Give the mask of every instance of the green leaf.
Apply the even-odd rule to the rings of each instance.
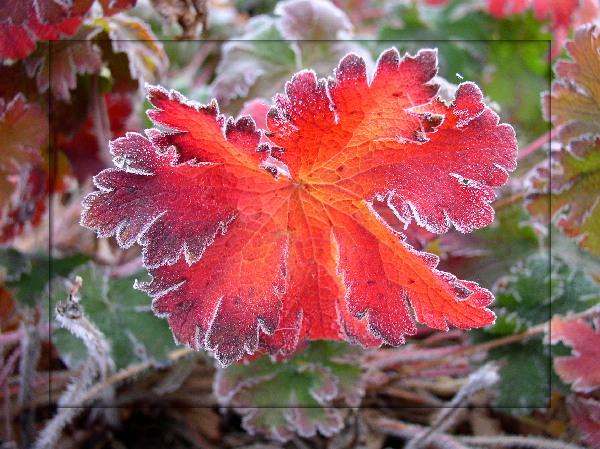
[[[343,428],[342,414],[332,405],[358,406],[364,392],[363,373],[358,363],[352,363],[351,358],[360,352],[360,349],[346,343],[330,341],[313,341],[301,352],[286,360],[273,361],[266,355],[245,363],[234,364],[225,369],[218,369],[215,382],[215,391],[221,404],[234,407],[243,417],[243,427],[251,433],[260,433],[283,442],[292,438],[295,433],[305,437],[313,436],[318,432],[329,437]]]
[[[216,76],[211,86],[214,95],[220,104],[226,105],[235,99],[264,96],[266,92],[272,90],[272,94],[280,90],[291,73],[296,70],[296,56],[291,42],[284,41],[277,27],[276,20],[267,16],[260,16],[250,20],[247,25],[245,33],[241,36],[241,40],[232,40],[223,45],[222,58],[216,70]]]
[[[531,408],[548,408],[551,395],[551,360],[545,349],[541,338],[536,338],[523,343],[514,344],[504,348],[497,348],[490,351],[488,359],[505,361],[499,373],[501,380],[497,388],[497,396],[494,406],[498,408],[507,408],[515,414],[526,412]]]
[[[236,39],[228,41],[223,45],[221,59],[216,70],[216,76],[211,85],[212,93],[221,106],[227,106],[230,113],[237,114],[246,100],[257,98],[269,99],[275,94],[284,90],[285,83],[302,67],[308,67],[315,71],[319,77],[330,75],[332,68],[331,61],[340,58],[353,51],[370,61],[370,56],[362,46],[349,41],[326,40],[331,37],[345,34],[350,37],[351,25],[346,15],[334,5],[324,1],[312,2],[301,0],[293,0],[279,3],[275,9],[277,18],[264,15],[251,18],[246,25],[243,34]]]
[[[507,273],[513,265],[533,254],[538,253],[540,244],[538,236],[532,227],[528,223],[528,216],[518,202],[509,207],[497,210],[494,221],[491,225],[466,235],[454,231],[441,237],[439,244],[442,250],[448,251],[440,263],[440,268],[453,273],[459,277],[477,279],[479,284],[487,288],[491,288],[498,277],[498,273]]]
[[[484,329],[473,330],[472,334],[476,341],[488,341],[503,336],[519,333],[539,324],[549,321],[552,315],[582,312],[600,303],[600,287],[581,269],[574,268],[560,260],[543,254],[537,254],[527,258],[524,262],[513,266],[510,275],[498,281],[496,288],[496,304],[494,310],[498,316],[496,323]],[[541,336],[490,351],[489,358],[504,361],[500,373],[501,381],[498,387],[497,407],[512,408],[514,412],[525,411],[529,408],[542,408],[548,406],[551,389],[568,390],[551,369],[553,356],[561,352],[561,347],[551,347],[543,343]]]
[[[81,305],[87,318],[107,337],[111,344],[113,358],[117,369],[122,369],[132,364],[150,360],[158,364],[168,363],[168,352],[177,348],[167,323],[154,315],[148,303],[147,295],[143,292],[134,289],[133,285],[136,280],[136,275],[113,278],[109,269],[90,263],[72,272],[68,279],[72,280],[77,276],[82,277],[83,283],[79,291]],[[87,352],[80,340],[63,329],[57,329],[53,335],[53,341],[67,365],[75,368],[87,359]],[[51,310],[54,311],[57,301],[63,301],[69,296],[70,284],[66,279],[53,284],[51,291]]]
[[[60,276],[65,276],[76,267],[89,261],[91,257],[84,254],[77,254],[60,258],[51,258],[46,254],[35,254],[21,253],[11,249],[0,249],[0,266],[4,267],[6,275],[6,284],[15,294],[15,298],[21,307],[34,307],[40,304],[46,295],[46,287],[51,279]]]

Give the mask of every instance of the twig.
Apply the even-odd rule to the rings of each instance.
[[[90,388],[87,392],[81,399],[83,403],[90,401],[96,396],[102,393],[102,391],[142,372],[152,367],[153,363],[150,361],[146,361],[138,364],[132,365],[116,373],[108,378],[103,382],[97,384]],[[191,348],[186,347],[178,350],[172,351],[168,354],[168,357],[171,362],[175,361],[193,352]]]
[[[501,198],[493,202],[493,208],[497,211],[507,208],[516,203],[522,201],[525,196],[527,192],[521,191],[509,196],[505,198]]]
[[[474,445],[535,448],[544,449],[585,449],[584,447],[554,439],[549,439],[537,437],[525,436],[500,435],[496,436],[466,436],[441,434],[436,436],[436,440],[429,442],[438,447],[461,449],[467,449],[473,447]],[[369,420],[370,425],[378,428],[387,434],[404,438],[411,438],[423,432],[426,428],[418,425],[405,423],[387,418],[373,418]]]
[[[565,442],[559,440],[528,436],[506,436],[501,435],[497,436],[454,436],[457,440],[470,445],[498,446],[509,447],[522,447],[544,449],[585,449],[584,447]]]
[[[421,368],[425,370],[437,365],[451,357],[455,357],[459,355],[469,356],[477,353],[486,352],[492,349],[525,340],[537,335],[549,332],[550,326],[550,321],[547,321],[518,334],[510,335],[486,342],[470,346],[462,346],[455,352],[451,354],[442,356],[438,359],[424,364]],[[593,318],[600,315],[600,304],[580,313],[569,315],[567,319],[586,319]]]
[[[550,326],[550,321],[548,321],[531,328],[521,333],[500,338],[488,342],[461,348],[460,353],[468,355],[480,352],[485,352],[491,349],[524,340],[533,336],[549,332]],[[593,318],[600,315],[600,304],[580,313],[569,315],[568,320],[581,319],[586,319]]]
[[[24,334],[23,330],[19,329],[17,330],[0,334],[0,347],[7,344],[16,343],[22,340]],[[44,324],[38,326],[38,330],[39,334],[47,337],[54,327]]]
[[[10,408],[10,399],[8,394],[6,393],[3,401],[4,419],[4,438],[6,441],[10,441],[13,439],[12,436],[11,417]],[[5,394],[8,389],[8,385],[4,385],[3,388]]]
[[[20,356],[22,351],[22,347],[18,347],[18,348],[14,350],[4,364],[3,368],[0,372],[0,386],[5,385],[6,380],[10,374],[12,370],[15,365],[17,360]]]
[[[455,423],[458,411],[476,392],[490,387],[499,381],[497,364],[492,363],[488,363],[469,376],[466,383],[453,398],[440,412],[427,429],[411,439],[405,447],[405,449],[415,449],[427,445],[433,437],[445,432],[449,427]]]
[[[525,340],[540,334],[548,333],[550,328],[550,321],[540,324],[520,333],[499,338],[483,343],[467,346],[460,346],[444,355],[444,351],[440,351],[437,358],[430,357],[430,360],[424,362],[419,366],[417,371],[413,372],[412,377],[419,377],[419,373],[428,372],[451,358],[455,358],[458,356],[470,356],[479,353],[486,352],[492,349]],[[591,308],[581,313],[569,315],[567,319],[589,319],[600,315],[600,305]],[[389,375],[373,383],[373,387],[378,387],[395,382],[400,374],[396,375]],[[373,363],[377,363],[384,368],[388,366],[385,362],[375,359]],[[402,358],[398,355],[398,359]],[[406,375],[402,374],[403,378]]]
[[[369,424],[380,429],[386,434],[403,438],[408,439],[412,438],[420,434],[426,430],[426,427],[418,425],[405,423],[400,421],[396,421],[388,418],[377,418],[373,419],[369,419]],[[436,435],[436,440],[430,443],[437,447],[442,447],[446,449],[470,449],[458,441],[451,436],[444,434]]]
[[[403,347],[390,349],[383,349],[376,352],[367,358],[366,363],[370,366],[380,369],[385,369],[400,363],[407,363],[421,361],[426,361],[439,358],[441,356],[449,355],[458,352],[463,347],[451,346],[453,347],[431,348],[419,348],[415,349]]]

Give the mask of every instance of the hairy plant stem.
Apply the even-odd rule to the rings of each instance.
[[[29,406],[33,393],[32,387],[36,372],[36,368],[38,363],[41,352],[41,344],[40,337],[35,325],[31,323],[34,317],[26,318],[22,326],[23,338],[21,339],[19,365],[19,380],[20,388],[18,398],[18,403],[21,410],[19,417],[21,426],[23,447],[31,447],[35,433],[34,422],[34,408]]]
[[[68,330],[74,335],[82,339],[88,351],[89,357],[78,376],[74,376],[58,401],[59,409],[55,416],[47,423],[45,428],[39,433],[33,449],[49,449],[55,447],[65,425],[69,422],[87,405],[87,401],[83,399],[91,386],[98,382],[104,381],[114,370],[114,363],[110,354],[110,345],[102,333],[88,320],[83,315],[83,311],[75,295],[83,282],[78,276],[76,282],[70,292],[68,300],[57,305],[56,312],[56,318],[60,325]],[[105,390],[102,392],[112,397],[112,390]]]

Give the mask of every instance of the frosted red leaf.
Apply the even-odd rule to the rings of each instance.
[[[34,50],[37,40],[54,40],[59,39],[63,36],[71,36],[77,31],[83,21],[82,17],[91,6],[94,0],[75,0],[68,8],[63,2],[52,0],[5,0],[0,7],[0,58],[17,59],[23,58]]]
[[[584,435],[583,439],[590,447],[595,448],[600,447],[600,402],[592,398],[586,398],[578,396],[572,396],[567,399],[568,410],[574,426],[580,430]]]
[[[556,343],[560,341],[572,348],[573,356],[554,358],[554,369],[564,382],[572,383],[572,390],[579,392],[590,392],[600,387],[600,320],[595,321],[595,331],[583,320],[565,320],[560,317],[556,317],[551,322],[550,343]]]
[[[59,40],[66,36],[73,36],[78,30],[83,22],[83,17],[93,4],[94,0],[74,0],[66,2],[59,0],[3,0],[0,4],[0,57],[4,59],[21,59],[30,54],[36,48],[36,41]],[[99,0],[105,16],[111,15],[134,7],[137,0]]]
[[[343,339],[366,346],[399,345],[416,330],[410,307],[417,321],[445,331],[451,325],[466,329],[493,323],[495,316],[486,306],[494,299],[489,291],[436,269],[438,257],[412,249],[374,210],[373,201],[385,201],[405,224],[413,220],[430,231],[445,232],[452,225],[464,232],[489,224],[493,218],[493,187],[501,186],[515,167],[516,141],[511,126],[498,123],[498,116],[483,104],[481,91],[472,83],[461,84],[450,106],[435,97],[438,87],[431,81],[437,70],[436,52],[428,49],[402,59],[394,48],[381,54],[373,79],[368,82],[364,60],[351,53],[340,62],[334,78],[318,80],[312,71],[300,71],[286,86],[286,94],[277,96],[267,118],[268,131],[259,131],[249,116],[234,121],[219,114],[216,102],[201,106],[176,92],[148,86],[149,99],[155,109],[148,113],[154,123],[170,131],[149,130],[146,135],[130,134],[110,144],[118,168],[103,171],[94,179],[99,190],[85,198],[82,224],[96,230],[101,237],[115,235],[122,246],[142,244],[144,262],[154,280],[140,286],[152,296],[154,312],[167,317],[177,340],[196,348],[210,349],[223,365],[255,352],[292,353],[301,341],[313,339]]]

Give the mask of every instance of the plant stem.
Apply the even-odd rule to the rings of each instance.
[[[517,159],[520,160],[528,156],[533,153],[545,144],[557,137],[559,128],[554,128],[549,132],[541,136],[533,142],[518,152]]]
[[[509,447],[531,448],[548,449],[585,449],[584,447],[554,439],[550,439],[528,436],[455,436],[457,440],[470,445],[498,446]]]
[[[417,449],[430,443],[433,438],[444,432],[452,425],[456,422],[460,408],[477,392],[483,389],[486,389],[498,382],[497,366],[493,363],[488,363],[469,376],[466,383],[440,411],[429,427],[411,439],[404,448],[407,449]]]
[[[120,371],[109,377],[104,381],[95,385],[87,391],[87,392],[81,399],[82,403],[86,403],[104,391],[104,390],[140,373],[153,366],[153,362],[149,361],[145,361],[138,364],[132,365]],[[181,349],[169,352],[168,359],[173,362],[193,352],[191,348],[186,348]]]
[[[426,429],[426,427],[397,421],[387,418],[375,418],[368,421],[373,427],[377,427],[386,434],[409,439],[423,433]],[[469,447],[464,445],[449,435],[443,434],[436,436],[436,440],[430,443],[436,447],[442,447],[446,449],[469,449]]]
[[[584,447],[554,439],[548,439],[539,437],[502,435],[496,436],[465,436],[441,434],[436,436],[436,440],[429,442],[438,447],[461,449],[471,448],[477,445],[492,446],[536,448],[543,449],[585,449]],[[411,438],[423,432],[426,428],[418,425],[405,423],[387,418],[373,418],[368,420],[371,425],[380,429],[386,434],[396,436],[403,438]]]

